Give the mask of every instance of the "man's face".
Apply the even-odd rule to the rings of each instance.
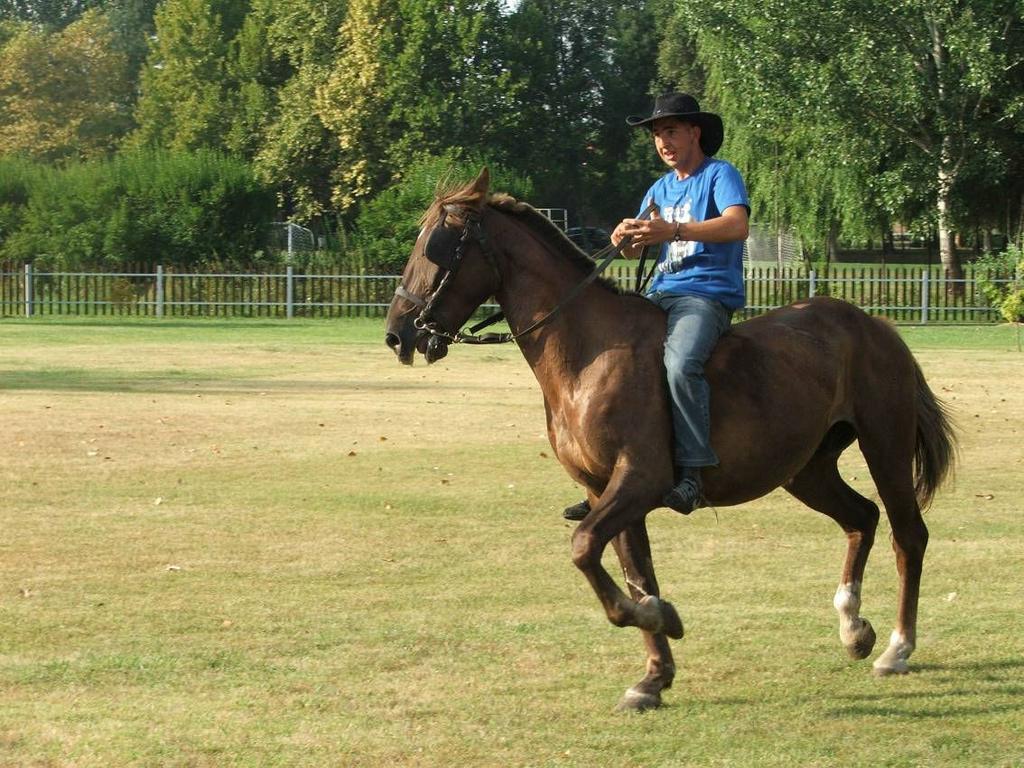
[[[658,154],[669,167],[676,168],[681,164],[686,164],[690,162],[701,153],[699,142],[701,129],[697,126],[683,121],[675,117],[665,117],[654,121],[651,131]]]

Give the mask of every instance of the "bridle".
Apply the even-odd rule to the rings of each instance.
[[[582,291],[585,287],[598,278],[607,267],[630,243],[632,238],[628,236],[615,245],[610,244],[593,255],[595,261],[600,260],[592,271],[565,296],[551,311],[528,327],[516,333],[490,333],[478,335],[479,331],[503,319],[503,311],[496,312],[465,330],[452,331],[444,327],[433,315],[434,308],[454,279],[464,259],[466,244],[471,239],[476,241],[484,257],[501,283],[501,276],[496,255],[491,247],[478,212],[445,205],[439,220],[431,229],[425,247],[426,257],[444,271],[433,290],[425,298],[413,293],[400,283],[395,290],[395,295],[407,300],[421,310],[414,322],[414,327],[431,335],[431,342],[478,344],[500,344],[515,341],[547,323]],[[445,229],[444,224],[449,211],[462,216],[464,226],[458,231]],[[455,243],[449,258],[436,251],[450,245],[454,235]],[[658,206],[652,202],[638,218],[647,218]],[[432,252],[432,241],[441,233],[452,233],[440,237]],[[637,284],[643,271],[642,260]]]
[[[515,339],[518,335],[503,333],[490,333],[480,336],[476,335],[479,330],[501,320],[504,316],[502,312],[495,313],[466,331],[452,331],[444,326],[433,316],[433,312],[446,290],[451,285],[463,262],[467,242],[471,239],[476,241],[482,254],[496,275],[500,286],[501,276],[496,257],[483,228],[480,214],[475,211],[456,210],[454,206],[444,206],[440,219],[429,232],[426,246],[427,258],[439,266],[443,271],[436,287],[425,298],[412,293],[400,283],[394,293],[412,303],[421,310],[414,322],[414,327],[448,343],[485,344],[506,343]],[[437,233],[456,232],[452,230],[445,230],[444,225],[449,212],[455,212],[463,218],[463,227],[456,233],[457,237],[449,259],[443,254],[431,253],[432,240]],[[442,237],[439,246],[450,245],[451,237]]]

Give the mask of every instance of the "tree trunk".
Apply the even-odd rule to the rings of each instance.
[[[837,218],[833,218],[830,224],[826,246],[829,263],[838,263],[839,258],[839,241],[840,223]]]
[[[940,166],[938,174],[938,194],[937,205],[938,219],[937,223],[940,259],[949,281],[947,290],[955,296],[960,296],[964,295],[963,271],[954,244],[954,234],[952,230],[952,194],[953,176],[947,170],[948,166],[943,162]]]
[[[1020,220],[1015,237],[1015,243],[1018,248],[1024,247],[1024,191],[1021,195],[1020,216]]]

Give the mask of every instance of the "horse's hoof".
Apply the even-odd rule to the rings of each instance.
[[[845,646],[850,657],[858,660],[863,659],[870,655],[874,647],[876,640],[876,634],[870,622],[862,618],[862,627],[858,630],[851,643]]]
[[[873,665],[873,674],[877,676],[906,675],[910,670],[908,660],[914,649],[914,645],[904,640],[902,636],[894,632],[887,648],[875,661]]]
[[[683,623],[678,613],[672,604],[666,601],[661,601],[663,624],[662,632],[669,637],[675,639],[682,639],[684,635],[684,628]]]
[[[880,664],[877,660],[873,666],[872,674],[877,677],[885,677],[893,675],[905,675],[909,673],[910,669],[908,662],[902,658],[891,662]]]
[[[653,709],[658,709],[661,705],[661,699],[660,694],[645,693],[634,688],[630,688],[625,693],[616,707],[616,711],[621,712],[644,712]]]
[[[667,602],[663,602],[663,611],[664,623],[663,630],[664,634],[673,639],[682,639],[684,635],[684,628],[682,620],[673,605]]]
[[[647,595],[639,601],[639,607],[643,613],[654,613],[658,621],[645,624],[641,622],[640,627],[658,634],[664,634],[673,639],[681,639],[685,633],[682,620],[672,604],[652,595]]]

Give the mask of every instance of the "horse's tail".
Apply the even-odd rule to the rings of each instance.
[[[957,443],[955,429],[946,406],[932,393],[915,359],[914,363],[916,378],[915,396],[916,418],[916,439],[914,469],[915,491],[919,506],[923,509],[929,505],[936,491],[951,472],[956,456]]]

